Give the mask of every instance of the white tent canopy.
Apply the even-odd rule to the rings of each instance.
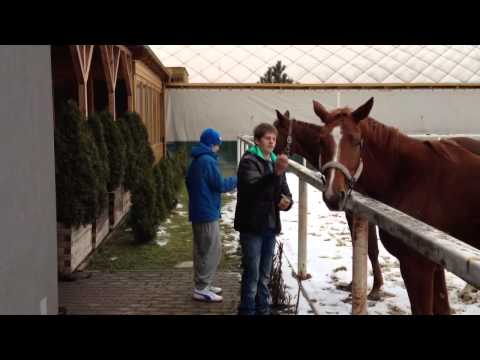
[[[480,134],[480,46],[476,45],[149,45],[166,67],[187,67],[190,83],[229,84],[257,83],[266,70],[280,59],[286,67],[286,73],[296,82],[303,84],[338,85],[352,85],[353,88],[267,89],[215,88],[167,88],[166,105],[167,141],[195,141],[205,127],[214,127],[221,131],[225,140],[234,141],[238,135],[251,133],[254,126],[261,122],[273,122],[276,108],[281,111],[290,110],[292,117],[309,122],[319,122],[313,112],[312,99],[320,101],[330,109],[342,106],[357,107],[373,95],[376,101],[371,115],[383,123],[397,127],[406,134]],[[385,85],[384,89],[354,88],[360,85]],[[435,88],[436,85],[469,86],[473,88]],[[427,85],[423,88],[407,88],[415,84]],[[389,84],[397,84],[405,88],[388,87]]]
[[[419,83],[432,84],[480,84],[480,45],[475,45],[149,45],[166,67],[185,67],[189,74],[189,82],[194,83],[257,83],[262,75],[280,59],[286,67],[285,72],[296,82],[304,84],[409,84]]]

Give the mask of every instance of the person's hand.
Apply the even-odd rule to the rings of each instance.
[[[286,210],[289,206],[291,202],[291,200],[286,196],[282,194],[281,197],[281,199],[278,205],[279,209],[284,210]]]
[[[288,166],[288,157],[284,154],[280,154],[282,155],[279,155],[276,161],[275,167],[275,171],[276,175],[280,176],[281,175],[285,172]]]

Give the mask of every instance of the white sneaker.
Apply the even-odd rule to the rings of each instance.
[[[211,291],[207,289],[201,290],[194,289],[193,298],[193,299],[201,301],[210,302],[221,302],[223,299],[223,297],[218,295]]]
[[[221,294],[223,290],[221,289],[223,288],[213,286],[209,286],[207,289],[214,293],[218,295],[219,294]]]

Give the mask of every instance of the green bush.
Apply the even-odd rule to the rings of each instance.
[[[109,178],[110,172],[108,160],[108,149],[105,140],[103,126],[97,114],[91,114],[89,117],[87,122],[89,127],[90,133],[93,138],[91,141],[95,142],[96,147],[91,147],[92,151],[91,155],[93,159],[94,169],[96,174],[97,188],[97,203],[96,216],[98,216],[104,211],[108,204],[107,199],[108,201],[107,185]]]
[[[175,187],[176,189],[175,183],[176,179],[175,178],[175,166],[169,158],[164,158],[159,161],[159,165],[161,173],[163,177],[163,195],[165,207],[169,210],[173,209],[176,204],[176,194]]]
[[[95,171],[98,167],[98,152],[84,117],[75,102],[68,101],[61,112],[54,130],[55,163],[57,213],[57,221],[68,227],[75,227],[92,223],[96,217],[96,212],[98,208],[98,191],[99,183]]]
[[[123,183],[125,171],[126,159],[126,154],[125,143],[121,132],[111,114],[105,111],[99,114],[99,117],[103,126],[105,141],[107,145],[108,153],[108,159],[110,174],[107,184],[108,191],[113,191],[119,187]]]
[[[156,198],[155,181],[152,169],[145,169],[145,170],[139,180],[132,192],[132,204],[130,221],[136,241],[144,243],[154,240],[156,235],[156,229],[158,225],[156,202]]]
[[[165,187],[163,174],[162,174],[160,166],[157,164],[154,168],[154,174],[156,189],[155,187],[156,193],[156,217],[159,223],[163,222],[167,218],[168,212],[165,204],[164,193],[164,187]]]
[[[139,168],[144,168],[148,166],[153,166],[155,160],[154,155],[149,142],[148,137],[148,133],[146,128],[138,113],[133,112],[129,112],[124,115],[124,119],[126,123],[130,129],[130,132],[134,146],[134,150],[136,155],[136,166]]]
[[[126,159],[125,167],[125,171],[123,184],[127,191],[132,191],[137,180],[139,176],[136,155],[137,155],[136,150],[135,144],[132,136],[130,128],[124,118],[119,118],[121,119],[117,119],[117,125],[122,135],[125,145]]]
[[[141,242],[147,242],[153,240],[156,235],[156,228],[160,222],[166,218],[167,212],[163,200],[161,191],[162,187],[157,179],[160,175],[154,166],[154,155],[148,140],[148,133],[140,117],[137,113],[130,112],[125,114],[123,118],[118,121],[119,127],[126,143],[127,164],[124,182],[126,188],[130,190],[132,195],[132,207],[129,218],[129,222],[132,227],[136,241]]]
[[[153,240],[156,235],[156,227],[166,219],[169,211],[176,206],[176,194],[179,190],[186,174],[187,160],[186,148],[181,148],[173,158],[167,157],[154,166],[154,155],[148,139],[148,133],[142,120],[137,113],[129,112],[116,122],[124,140],[126,148],[126,167],[124,179],[124,185],[132,194],[132,206],[129,216],[129,222],[132,227],[137,242],[147,242]]]
[[[176,165],[177,173],[178,178],[183,178],[186,176],[187,168],[188,157],[187,148],[185,145],[180,145],[175,155],[175,159],[174,161]]]

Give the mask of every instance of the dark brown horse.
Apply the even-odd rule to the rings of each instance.
[[[294,119],[290,121],[289,112],[282,114],[277,110],[277,119],[274,124],[278,131],[277,144],[275,150],[276,153],[284,153],[287,143],[287,137],[291,128],[292,141],[290,150],[291,154],[297,154],[308,160],[311,165],[320,170],[319,160],[321,140],[319,136],[321,127],[317,125],[308,123]],[[374,280],[372,289],[369,294],[368,298],[372,300],[379,300],[381,297],[381,289],[383,285],[383,278],[380,265],[378,259],[378,242],[376,229],[375,225],[371,224],[369,225],[368,254],[372,267]],[[480,155],[480,142],[466,137],[449,138],[473,153]],[[352,214],[346,210],[346,217],[350,231],[352,230]]]
[[[332,210],[342,210],[347,199],[350,175],[356,173],[362,162],[363,171],[355,186],[356,190],[399,210],[457,238],[475,247],[480,248],[480,217],[477,210],[480,205],[480,193],[477,186],[480,181],[480,157],[459,145],[462,140],[421,141],[408,137],[397,130],[368,117],[373,105],[373,98],[354,111],[344,108],[328,112],[319,102],[314,102],[314,110],[324,124],[315,135],[322,164],[334,163],[339,166],[329,166],[326,172],[327,188],[323,195],[326,204]],[[399,260],[401,273],[408,293],[413,314],[450,314],[450,309],[446,285],[444,268],[415,251],[393,236],[380,229],[380,238],[385,248]]]

